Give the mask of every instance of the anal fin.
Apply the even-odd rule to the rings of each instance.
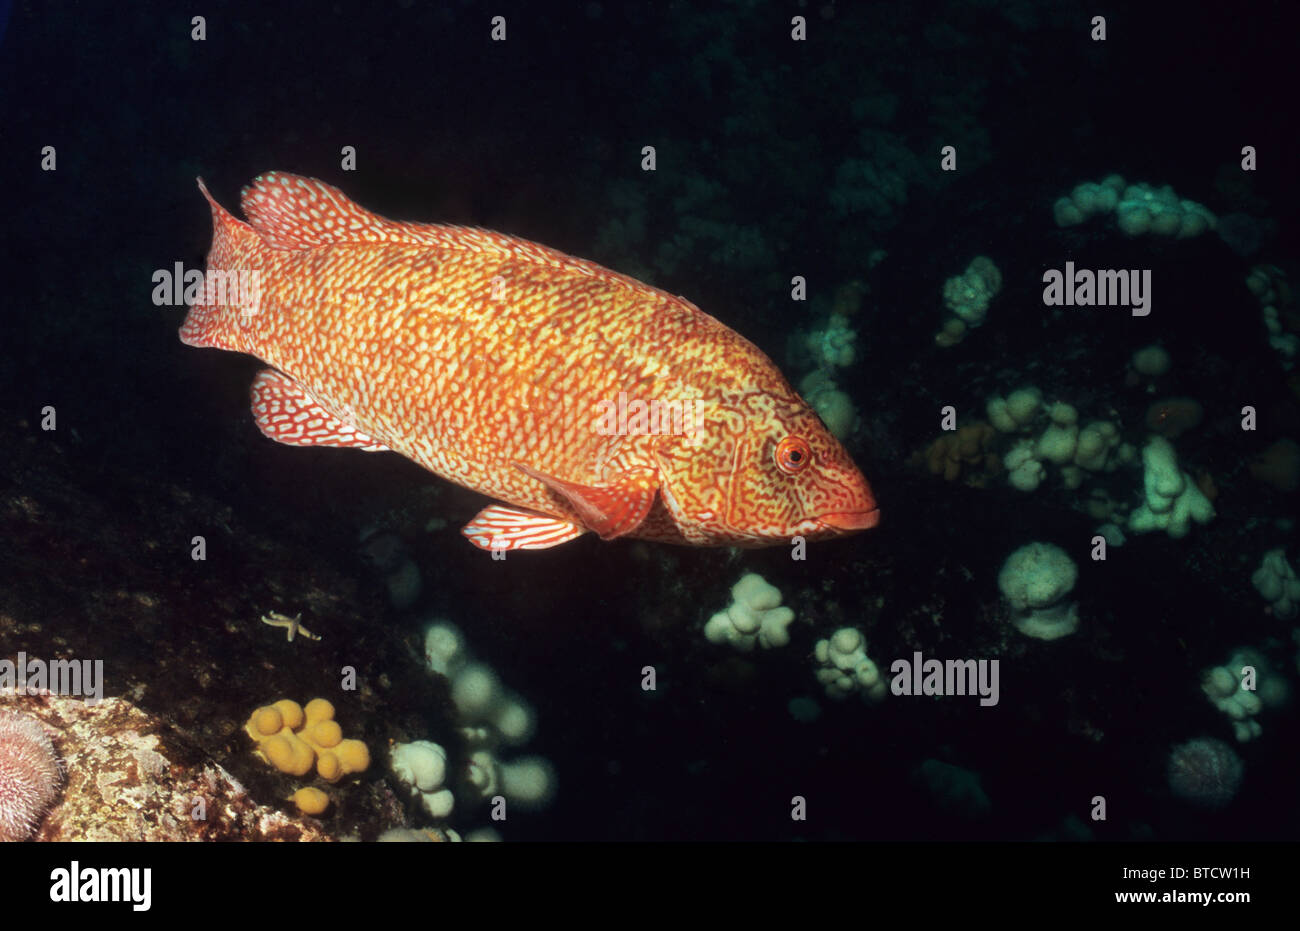
[[[462,529],[462,533],[478,548],[493,551],[507,551],[521,549],[542,549],[560,545],[585,533],[586,529],[568,521],[516,509],[501,505],[493,505],[479,512],[473,520]]]
[[[257,427],[268,438],[290,446],[358,448],[367,451],[384,451],[388,448],[329,411],[313,398],[302,385],[283,373],[269,369],[258,373],[251,386],[252,409]]]

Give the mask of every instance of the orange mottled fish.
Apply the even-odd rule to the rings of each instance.
[[[683,544],[755,546],[837,536],[875,526],[880,516],[869,485],[846,452],[760,349],[689,302],[597,265],[522,239],[474,228],[392,221],[366,211],[320,180],[272,171],[241,192],[246,224],[225,211],[198,182],[211,207],[214,229],[203,296],[192,305],[179,333],[183,343],[249,353],[270,364],[252,383],[252,408],[260,431],[283,444],[397,451],[438,475],[500,501],[480,512],[462,532],[482,549],[548,548],[592,530],[605,539],[632,537]]]

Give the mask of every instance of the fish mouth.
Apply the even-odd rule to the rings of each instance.
[[[835,512],[819,516],[818,521],[823,524],[837,530],[846,531],[858,531],[870,529],[876,526],[880,520],[880,512],[878,508],[868,510]]]

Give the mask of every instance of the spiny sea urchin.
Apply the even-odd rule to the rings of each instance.
[[[27,715],[0,710],[0,842],[28,840],[57,795],[62,781],[62,766],[50,740],[37,720]]]

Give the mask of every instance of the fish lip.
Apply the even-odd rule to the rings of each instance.
[[[878,525],[881,517],[879,507],[866,510],[835,512],[821,515],[817,518],[820,523],[835,530],[846,531],[858,531],[870,529]]]

